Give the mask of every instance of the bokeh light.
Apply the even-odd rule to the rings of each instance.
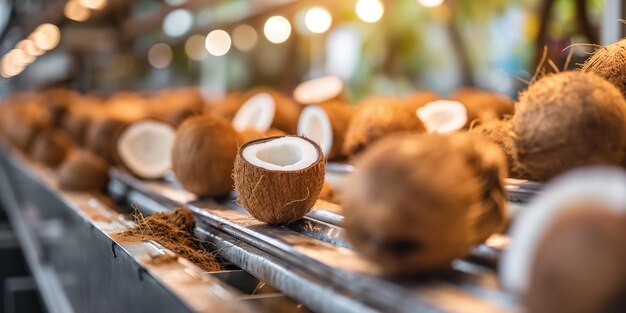
[[[291,25],[289,21],[285,17],[281,16],[271,16],[266,22],[264,26],[264,32],[265,36],[269,41],[273,43],[278,44],[285,42],[290,37],[291,33]]]
[[[316,7],[308,10],[305,15],[305,24],[308,30],[313,33],[323,33],[329,30],[332,23],[332,17],[330,13],[326,9],[318,7]]]
[[[39,26],[32,34],[32,39],[38,49],[46,51],[54,49],[59,43],[61,35],[60,31],[58,27],[50,23],[46,23]]]
[[[152,46],[149,51],[148,56],[148,61],[154,68],[160,69],[168,67],[172,63],[173,54],[172,50],[167,44],[163,43],[159,43]]]
[[[217,56],[221,56],[226,54],[230,50],[231,46],[231,39],[227,32],[223,30],[214,30],[207,35],[205,43],[206,48],[208,52],[212,55]]]
[[[247,24],[243,24],[236,27],[233,31],[232,37],[234,46],[238,49],[242,51],[249,51],[253,49],[256,45],[258,41],[258,35],[255,29],[251,26]]]
[[[107,0],[79,0],[82,5],[87,8],[94,10],[100,10],[104,8],[107,4]]]
[[[358,0],[355,7],[356,12],[358,17],[363,21],[369,23],[373,23],[379,21],[382,17],[384,13],[384,8],[383,3],[379,0]]]
[[[163,31],[167,36],[174,37],[179,37],[185,34],[192,28],[193,24],[193,16],[191,12],[185,9],[178,9],[169,13],[165,18],[163,22]]]
[[[85,21],[90,17],[90,9],[82,5],[79,1],[75,0],[71,0],[66,3],[64,10],[64,14],[68,19],[80,22]]]
[[[205,36],[198,34],[191,36],[186,40],[185,45],[185,51],[187,55],[190,59],[198,61],[202,60],[206,58],[208,54],[205,45]]]
[[[417,0],[417,2],[421,5],[425,7],[435,7],[439,6],[443,4],[444,0]]]

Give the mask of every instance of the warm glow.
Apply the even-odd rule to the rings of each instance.
[[[43,51],[37,48],[32,40],[28,39],[23,39],[25,40],[20,41],[16,47],[19,49],[23,50],[25,52],[29,55],[34,56],[38,56],[43,54]]]
[[[436,7],[441,5],[442,3],[443,5],[444,0],[417,0],[418,3],[425,7]]]
[[[185,51],[188,57],[193,60],[199,61],[205,59],[207,55],[207,51],[205,48],[205,36],[197,34],[188,38],[185,44]]]
[[[59,28],[52,24],[47,23],[39,26],[32,34],[30,39],[34,41],[36,48],[46,51],[54,49],[59,43],[61,34]]]
[[[266,22],[264,26],[264,32],[265,36],[269,41],[273,43],[278,44],[285,42],[290,36],[291,32],[291,25],[289,21],[285,17],[279,16],[271,16]]]
[[[82,5],[87,8],[94,10],[100,10],[104,8],[107,4],[107,0],[79,0]]]
[[[242,51],[249,51],[253,49],[256,45],[258,40],[258,35],[255,29],[251,25],[243,24],[236,27],[233,32],[232,36],[234,46],[238,49]]]
[[[207,50],[211,55],[218,56],[222,56],[226,54],[230,50],[231,46],[231,39],[227,32],[220,30],[214,30],[208,34],[206,38],[205,45]]]
[[[173,53],[170,47],[166,44],[162,43],[158,43],[151,47],[148,54],[148,60],[151,65],[156,68],[161,69],[166,67],[170,65],[173,57]]]
[[[357,15],[362,21],[369,23],[373,23],[379,21],[382,17],[384,13],[384,6],[380,0],[358,0],[358,1],[355,7]]]
[[[332,23],[332,17],[330,13],[326,9],[317,7],[316,8],[312,8],[307,11],[305,15],[305,24],[308,30],[314,33],[323,33],[329,30]]]
[[[71,0],[66,3],[64,10],[64,13],[67,18],[72,20],[81,22],[87,20],[90,15],[90,9],[82,5],[79,1],[75,0]]]
[[[186,3],[188,1],[186,0],[165,0],[166,3],[171,6],[179,6]]]
[[[178,9],[169,13],[165,18],[163,22],[163,30],[166,35],[172,37],[179,37],[185,34],[192,28],[193,24],[193,17],[190,11],[183,9]]]

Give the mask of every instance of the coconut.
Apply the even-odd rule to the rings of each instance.
[[[330,202],[335,203],[337,203],[338,198],[339,198],[337,193],[331,184],[324,182],[321,190],[319,195],[319,199]]]
[[[388,97],[375,97],[366,100],[361,104],[359,110],[350,121],[345,137],[343,147],[343,152],[350,157],[354,157],[368,146],[377,140],[387,135],[400,132],[405,132],[420,133],[425,131],[425,127],[416,115],[412,107],[407,105],[402,101],[396,98]]]
[[[22,152],[29,152],[33,142],[39,133],[50,127],[44,112],[43,112],[39,106],[31,103],[27,103],[25,104],[15,105],[7,112],[11,117],[6,120],[7,124],[6,129],[7,136],[11,143]]]
[[[120,163],[132,173],[137,176],[146,179],[155,179],[162,178],[171,167],[171,152],[175,136],[175,129],[168,124],[152,120],[144,120],[132,124],[121,132],[116,144],[116,156]]]
[[[468,116],[467,110],[463,104],[457,101],[445,100],[435,100],[437,101],[430,102],[422,106],[415,111],[417,115],[424,125],[427,131],[431,133],[448,133],[460,130],[467,124]]]
[[[116,146],[119,137],[123,130],[127,128],[129,124],[128,122],[115,118],[107,117],[106,117],[91,121],[85,140],[85,145],[86,149],[98,155],[104,159],[110,164],[115,164],[117,160],[116,155]]]
[[[251,129],[249,129],[239,132],[240,142],[241,144],[258,139],[259,139],[278,136],[282,136],[286,135],[283,131],[276,129],[272,128],[266,132],[259,132],[255,130]]]
[[[245,101],[244,97],[241,93],[235,92],[231,92],[224,97],[215,101],[210,102],[204,106],[204,111],[210,115],[229,121],[233,119],[239,109]]]
[[[243,131],[248,129],[252,129],[261,132],[266,132],[273,127],[290,134],[296,133],[297,121],[301,108],[278,93],[267,89],[259,89],[253,91],[237,112],[232,121],[233,127],[238,131]]]
[[[512,126],[510,120],[504,119],[506,120],[491,120],[476,126],[471,129],[470,132],[489,140],[498,145],[504,153],[506,158],[509,176],[509,177],[523,179],[527,178],[527,176],[516,162],[513,153],[513,147]]]
[[[589,72],[597,74],[612,83],[620,89],[625,98],[626,96],[626,38],[624,38],[607,46],[599,48],[582,66],[581,69],[584,72]]]
[[[238,201],[254,217],[259,220],[272,225],[280,225],[290,223],[300,219],[309,212],[318,198],[324,181],[325,167],[323,154],[319,146],[311,140],[304,137],[292,136],[283,136],[256,140],[245,144],[240,149],[235,162],[234,176],[235,180],[235,188],[239,195]]]
[[[594,164],[618,164],[623,160],[626,141],[626,101],[617,88],[609,82],[594,74],[577,72],[565,72],[542,78],[521,95],[518,106],[518,112],[514,115],[512,122],[514,155],[522,170],[530,176],[538,180],[547,180],[569,169]]]
[[[366,257],[379,265],[383,273],[391,275],[414,274],[448,268],[453,259],[466,256],[472,247],[502,228],[506,214],[505,199],[503,195],[504,157],[494,144],[466,134],[443,135],[433,134],[413,136],[405,134],[391,136],[374,145],[360,157],[356,165],[357,170],[347,178],[346,185],[351,186],[342,193],[342,202],[347,236],[355,248]]]
[[[73,146],[72,139],[65,131],[59,130],[50,130],[48,131],[42,132],[38,135],[33,144],[31,150],[31,155],[34,160],[42,163],[49,167],[56,168],[65,160],[66,156],[70,153]]]
[[[198,116],[187,119],[177,130],[172,151],[172,169],[177,178],[185,189],[200,196],[206,196],[215,197],[228,195],[232,191],[233,181],[231,174],[237,150],[237,145],[239,138],[237,133],[228,122],[209,116]]]
[[[421,90],[423,91],[417,91],[410,94],[405,98],[405,103],[409,106],[414,110],[416,110],[429,103],[440,99],[439,95],[433,92],[429,91]]]
[[[325,76],[323,77],[317,78],[306,81],[296,87],[293,93],[293,97],[296,102],[305,105],[316,104],[320,104],[333,101],[344,101],[344,94],[345,84],[339,77],[333,76]]]
[[[494,119],[502,119],[507,116],[513,115],[515,111],[515,106],[513,100],[506,96],[473,88],[461,88],[451,95],[450,99],[463,103],[466,107],[468,114],[467,122],[465,128],[469,128],[472,122],[477,121],[485,122]]]
[[[61,165],[58,175],[59,179],[59,187],[64,190],[73,191],[105,191],[109,180],[108,169],[106,161],[94,154],[90,152],[82,150],[74,150]]]
[[[306,107],[301,114],[298,123],[298,134],[310,138],[318,143],[327,159],[334,159],[343,157],[342,150],[345,136],[350,120],[354,114],[353,108],[343,104],[334,102],[321,105],[315,105]]]
[[[69,133],[77,145],[83,146],[85,143],[85,138],[92,121],[101,116],[105,115],[104,108],[99,100],[99,99],[89,96],[74,99],[74,101],[69,107],[69,111],[65,116],[60,126]]]

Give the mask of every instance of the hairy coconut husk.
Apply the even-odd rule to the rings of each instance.
[[[263,87],[259,87],[247,92],[244,96],[243,106],[247,100],[260,93],[266,93],[272,96],[275,104],[275,108],[274,117],[270,128],[276,128],[288,134],[295,134],[296,132],[298,118],[302,107],[277,91]]]
[[[239,138],[237,133],[228,122],[209,116],[199,116],[187,119],[177,131],[172,152],[172,169],[179,181],[185,189],[200,196],[218,197],[227,195],[233,190],[233,180],[231,175],[237,150],[237,145]]]
[[[287,137],[283,136],[261,139],[246,143],[240,149],[235,162],[234,174],[235,188],[239,195],[238,202],[254,217],[259,220],[272,225],[288,224],[300,219],[309,212],[317,200],[323,185],[325,172],[325,164],[322,151],[316,143],[304,137],[286,136],[299,138],[312,144],[317,151],[317,158],[311,165],[302,169],[287,171],[272,170],[255,165],[244,158],[243,153],[250,146]]]
[[[618,164],[623,160],[626,143],[626,101],[617,88],[606,80],[594,74],[578,72],[565,72],[558,74],[544,77],[529,87],[527,91],[521,94],[518,109],[512,120],[514,154],[524,173],[535,179],[544,181],[573,168],[596,164]]]
[[[329,151],[324,151],[326,154],[326,158],[330,160],[344,159],[346,156],[343,152],[343,147],[348,126],[355,113],[354,107],[341,102],[330,102],[312,107],[317,107],[322,110],[328,119],[332,133],[332,146]],[[311,137],[306,131],[302,129],[302,122],[300,119],[299,124],[299,132],[303,135]],[[302,114],[300,118],[302,119]]]
[[[425,127],[416,115],[412,106],[408,106],[402,101],[398,99],[390,97],[376,97],[365,100],[361,105],[359,109],[350,121],[344,140],[343,149],[344,154],[353,157],[360,153],[367,147],[382,137],[395,133],[404,132],[421,133],[425,131]]]
[[[514,156],[513,146],[512,125],[509,119],[503,120],[491,120],[476,126],[471,129],[470,132],[489,140],[498,145],[504,153],[506,159],[509,177],[521,179],[527,178],[527,176],[516,162]]]
[[[273,128],[268,131],[264,133],[256,131],[256,130],[249,129],[239,132],[240,142],[241,145],[254,140],[271,137],[282,136],[286,135],[283,131],[276,129]]]
[[[476,121],[484,122],[495,119],[502,119],[515,113],[515,106],[513,100],[506,96],[473,88],[461,88],[454,92],[450,98],[453,100],[458,101],[465,105],[468,112],[468,121],[465,128],[469,128],[472,123]]]
[[[73,147],[72,139],[64,130],[49,130],[48,131],[42,132],[38,135],[33,144],[31,150],[31,155],[34,160],[42,163],[51,168],[57,168],[65,159]]]
[[[539,245],[534,258],[529,287],[524,297],[529,312],[538,313],[563,312],[626,312],[626,245],[624,245],[626,217],[595,207],[582,207],[573,210],[558,220],[547,232]]]
[[[383,273],[390,275],[415,274],[448,268],[453,259],[468,255],[472,246],[479,243],[492,233],[500,229],[506,217],[502,183],[504,171],[504,157],[497,147],[489,142],[464,134],[441,135],[437,134],[413,135],[404,134],[391,136],[374,145],[360,157],[356,165],[357,169],[347,180],[346,185],[351,187],[343,191],[342,202],[347,237],[358,251],[366,257],[379,265]]]
[[[619,88],[624,96],[626,98],[626,61],[626,38],[624,38],[607,46],[599,48],[582,66],[581,69],[584,72],[591,72],[607,80]]]
[[[59,187],[64,190],[73,191],[105,191],[109,180],[108,169],[106,161],[94,154],[90,152],[82,150],[76,150],[68,156],[59,169]]]
[[[110,164],[117,164],[117,159],[115,150],[116,144],[121,133],[129,126],[129,122],[115,118],[109,117],[106,117],[92,121],[90,125],[85,140],[85,145],[86,149],[96,154],[104,159]]]

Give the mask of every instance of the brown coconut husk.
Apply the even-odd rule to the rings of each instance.
[[[202,114],[204,110],[204,100],[198,88],[185,88],[183,89],[168,89],[160,92],[153,97],[150,102],[150,118],[163,121],[177,128],[185,119]]]
[[[39,133],[44,131],[50,127],[49,122],[41,108],[37,105],[33,103],[26,103],[28,104],[23,104],[11,106],[7,113],[8,117],[5,121],[7,123],[5,126],[7,137],[12,144],[19,150],[25,153],[29,152],[35,139]]]
[[[243,104],[245,100],[243,94],[238,92],[230,92],[224,97],[220,99],[207,103],[204,108],[204,112],[210,115],[230,122],[234,117],[239,109]]]
[[[618,164],[623,160],[626,143],[626,101],[617,88],[606,80],[594,74],[578,72],[565,72],[542,78],[521,95],[517,111],[512,120],[514,137],[513,144],[515,157],[524,172],[536,180],[545,181],[563,172],[578,167],[597,164]]]
[[[72,104],[78,96],[77,92],[67,89],[49,89],[40,94],[41,105],[50,123],[54,127],[61,127],[62,123],[69,111]]]
[[[528,289],[523,297],[529,312],[537,313],[560,312],[626,312],[626,245],[622,242],[626,235],[624,225],[626,225],[626,217],[592,206],[581,207],[574,209],[551,226],[539,245],[534,258]]]
[[[110,164],[116,164],[118,160],[116,156],[116,143],[121,133],[131,124],[127,121],[111,117],[105,117],[95,120],[93,120],[90,125],[85,140],[85,145],[86,149],[98,155],[104,159]]]
[[[82,150],[74,150],[60,166],[58,175],[59,179],[59,186],[62,190],[75,191],[105,191],[109,180],[108,169],[107,163],[100,157],[90,152]]]
[[[417,91],[412,93],[408,95],[405,99],[406,104],[411,107],[411,109],[415,111],[422,107],[430,102],[440,99],[439,95],[433,92],[425,90]]]
[[[183,123],[177,131],[172,152],[172,169],[179,181],[185,189],[200,196],[218,197],[228,195],[232,190],[233,186],[232,169],[237,152],[239,137],[237,133],[228,122],[209,116],[199,116],[190,118]]]
[[[272,137],[258,140],[247,143],[241,147],[235,161],[235,166],[233,174],[235,182],[235,188],[239,195],[238,203],[245,208],[254,218],[271,225],[279,225],[288,224],[300,219],[308,213],[317,200],[323,185],[325,172],[325,165],[323,153],[316,143],[304,137],[298,137],[311,143],[316,147],[318,154],[317,160],[310,166],[301,170],[289,171],[277,171],[265,169],[252,164],[245,159],[242,154],[245,149],[252,145],[269,141],[283,137]]]
[[[453,100],[461,102],[466,107],[468,114],[468,120],[465,128],[468,129],[472,123],[477,122],[475,121],[484,122],[496,119],[501,119],[514,114],[515,110],[514,101],[506,96],[473,88],[462,88],[455,91],[450,98]]]
[[[513,138],[512,125],[509,119],[502,120],[491,120],[480,124],[470,130],[470,132],[489,140],[498,145],[505,155],[508,169],[508,177],[520,179],[526,179],[527,175],[522,171],[519,165],[515,162],[513,147]]]
[[[88,131],[93,120],[95,120],[105,115],[104,107],[98,99],[93,97],[82,97],[76,100],[69,106],[69,110],[61,123],[61,127],[69,133],[77,145],[84,146]]]
[[[599,48],[581,67],[581,71],[594,73],[610,82],[619,88],[624,96],[626,98],[626,61],[626,38],[624,38],[607,46]]]
[[[259,132],[255,130],[249,129],[239,132],[240,141],[240,145],[242,145],[250,141],[265,138],[278,136],[282,136],[286,135],[283,131],[276,129],[273,128],[268,131],[264,133],[263,132]]]
[[[50,131],[41,132],[35,140],[32,146],[30,155],[35,161],[40,162],[51,168],[57,168],[62,163],[73,148],[73,143],[71,138],[64,130],[48,130]]]
[[[267,93],[271,95],[274,100],[275,106],[275,112],[271,127],[282,131],[288,134],[296,134],[297,122],[302,106],[298,105],[291,99],[272,89],[264,87],[259,87],[249,91],[244,95],[242,105],[248,100],[259,93]]]
[[[355,110],[354,107],[338,102],[331,102],[326,104],[320,105],[320,107],[324,110],[330,121],[333,133],[333,145],[327,157],[330,160],[342,159],[347,156],[343,153],[343,147],[350,122],[355,114]]]
[[[112,234],[114,240],[122,242],[131,242],[154,241],[173,252],[177,255],[192,262],[201,268],[206,271],[217,271],[222,268],[215,258],[215,254],[209,251],[204,248],[201,241],[194,236],[195,220],[190,210],[182,208],[178,208],[170,212],[165,213],[161,212],[147,217],[138,214],[136,220],[136,225],[132,228],[120,233]],[[151,262],[156,264],[176,261],[176,258],[169,257],[151,258]]]
[[[396,98],[388,97],[376,97],[365,100],[361,105],[359,109],[350,121],[344,140],[343,149],[344,154],[350,157],[356,156],[368,146],[385,136],[395,133],[404,132],[421,133],[425,132],[425,127],[416,115],[413,107]]]
[[[448,269],[454,259],[468,255],[471,248],[502,227],[503,211],[502,182],[505,164],[504,157],[495,145],[465,134],[443,135],[436,134],[412,135],[393,135],[375,144],[360,157],[356,165],[358,169],[348,179],[346,185],[351,187],[343,191],[342,202],[347,237],[356,249],[367,258],[378,264],[384,274],[395,276]]]

